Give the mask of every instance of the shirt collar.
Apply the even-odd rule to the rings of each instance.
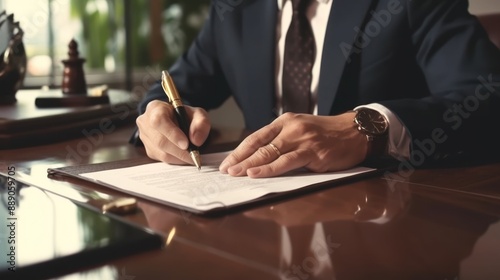
[[[277,0],[278,8],[280,11],[283,8],[284,4],[286,1],[291,1],[289,0]],[[326,4],[330,1],[332,0],[315,0],[321,4]]]

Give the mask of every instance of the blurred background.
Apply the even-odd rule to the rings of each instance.
[[[167,69],[173,62],[191,43],[207,16],[210,0],[36,0],[0,0],[0,9],[6,10],[8,14],[13,13],[24,32],[24,42],[28,59],[27,71],[24,83],[24,88],[60,87],[63,67],[61,60],[66,59],[70,40],[74,38],[79,44],[80,56],[86,59],[84,66],[88,86],[106,84],[110,87],[127,89],[137,94],[143,94],[159,75],[161,69]],[[233,101],[229,100],[219,112],[211,113],[214,119],[223,126],[237,127],[242,125],[242,118]],[[500,0],[470,0],[470,11],[475,14],[482,14],[500,12]],[[231,118],[226,117],[231,113]]]
[[[67,58],[68,44],[73,37],[79,44],[80,56],[86,58],[85,73],[89,76],[88,83],[95,84],[106,82],[116,86],[124,87],[133,85],[134,81],[133,77],[126,77],[128,69],[134,73],[144,71],[148,68],[165,67],[173,62],[193,40],[207,15],[209,0],[169,1],[154,0],[148,1],[138,0],[0,0],[0,8],[14,14],[16,20],[24,31],[24,42],[28,58],[27,78],[25,82],[25,87],[37,87],[42,85],[57,86],[62,72],[61,60]]]

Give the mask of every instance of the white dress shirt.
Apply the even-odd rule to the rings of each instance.
[[[317,90],[325,36],[333,0],[313,0],[307,10],[307,17],[310,21],[315,39],[316,49],[316,56],[312,71],[312,81],[311,86],[312,100],[315,104],[313,114],[317,114]],[[390,155],[400,160],[409,158],[410,146],[410,138],[406,129],[397,116],[384,106],[376,103],[360,106],[352,109],[363,107],[375,109],[385,116],[389,123],[389,136],[388,151]],[[281,98],[282,94],[282,87],[281,83],[282,79],[284,50],[286,34],[291,23],[293,10],[291,0],[277,0],[279,11],[277,29],[277,33],[276,77],[276,86],[278,110],[282,114]]]

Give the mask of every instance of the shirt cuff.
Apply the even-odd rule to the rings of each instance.
[[[406,128],[396,115],[383,105],[376,103],[371,103],[371,104],[359,106],[354,109],[355,110],[362,108],[367,108],[375,110],[382,114],[387,120],[389,124],[388,147],[388,151],[389,155],[395,158],[400,161],[409,159],[411,138]]]

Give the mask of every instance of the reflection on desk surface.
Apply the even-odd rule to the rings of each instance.
[[[104,215],[81,205],[38,188],[24,185],[0,175],[1,221],[6,224],[0,228],[0,245],[2,254],[0,258],[0,278],[15,276],[43,278],[69,272],[133,253],[161,247],[163,238],[149,231],[119,220],[108,215]]]
[[[384,180],[371,180],[369,184],[361,182],[352,185],[348,188],[337,187],[324,192],[312,194],[301,198],[212,219],[195,216],[184,212],[170,212],[158,207],[145,204],[140,205],[150,226],[171,237],[166,250],[182,250],[188,247],[193,254],[188,262],[200,263],[208,260],[196,256],[195,252],[206,252],[215,259],[226,259],[254,272],[258,271],[270,279],[497,279],[500,275],[500,268],[496,263],[500,256],[500,235],[494,235],[500,231],[500,207],[495,212],[488,211],[499,202],[479,200],[471,197],[454,196],[461,204],[450,203],[450,195],[444,192],[424,190],[404,184],[388,185]],[[179,272],[179,275],[202,276],[196,272]],[[496,250],[484,251],[484,244],[494,246]],[[204,265],[199,269],[214,272],[209,267],[213,263]],[[169,264],[175,268],[176,260]],[[135,270],[130,266],[129,272]]]

